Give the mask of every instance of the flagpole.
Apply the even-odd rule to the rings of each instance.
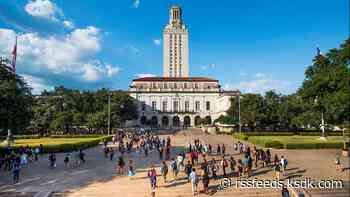
[[[14,47],[12,51],[12,58],[11,63],[13,75],[13,88],[14,92],[13,93],[14,99],[15,99],[17,91],[16,92],[17,87],[16,76],[16,68],[17,50],[17,35],[16,33],[15,39],[15,43]],[[7,145],[10,146],[12,145],[10,144],[14,142],[14,138],[12,138],[12,135],[11,128],[13,126],[10,124],[12,119],[12,124],[14,123],[14,118],[12,112],[10,117],[9,115],[8,118],[8,128],[7,141]]]

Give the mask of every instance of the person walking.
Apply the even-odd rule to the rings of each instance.
[[[193,168],[191,163],[189,160],[185,166],[185,174],[186,172],[188,183],[190,181],[189,176],[192,171],[192,167]]]
[[[280,161],[282,174],[284,177],[286,168],[287,166],[287,162],[288,164],[286,157],[285,159],[283,155],[282,154]]]
[[[335,160],[335,167],[336,171],[338,171],[342,172],[343,170],[341,164],[340,158],[339,154],[337,154]]]
[[[55,153],[50,153],[49,157],[50,165],[51,170],[52,169],[56,168],[56,157]]]
[[[157,176],[156,171],[153,164],[152,164],[150,169],[148,171],[148,176],[150,180],[151,187],[152,193],[151,191],[151,196],[154,197],[155,195],[155,193],[157,185]]]
[[[230,169],[232,174],[234,174],[236,163],[235,158],[234,160],[233,156],[231,156],[229,162],[230,160]]]
[[[128,165],[128,176],[131,177],[135,175],[134,169],[133,166],[133,162],[130,158]]]
[[[109,155],[110,161],[113,161],[114,157],[114,150],[112,149],[110,149],[110,154]]]
[[[170,165],[172,173],[173,179],[174,181],[176,179],[178,171],[178,168],[177,163],[173,157],[170,164]]]
[[[218,155],[221,154],[221,148],[219,144],[217,146],[217,151],[216,151]]]
[[[119,156],[118,160],[117,169],[117,174],[122,175],[124,174],[124,168],[125,164],[124,160],[122,156]]]
[[[167,167],[166,161],[162,161],[161,168],[160,167],[161,174],[163,178],[165,184],[167,181],[168,167],[168,165]]]
[[[281,166],[280,163],[278,163],[274,166],[275,177],[277,180],[281,180],[280,179]]]
[[[217,172],[218,168],[215,160],[214,157],[211,162],[211,166],[210,164],[212,174],[212,178],[216,179],[217,177]]]
[[[196,169],[193,168],[191,173],[190,174],[190,180],[192,188],[192,192],[194,196],[197,192],[198,180],[199,182],[198,177],[196,173]]]
[[[228,167],[228,163],[224,156],[223,156],[221,161],[221,165],[223,172],[223,176],[226,177],[226,168]]]
[[[225,156],[226,148],[224,144],[222,144],[222,146],[221,150],[223,155]]]
[[[69,167],[70,164],[69,163],[71,159],[71,154],[70,153],[66,153],[64,159],[64,163],[65,167]]]
[[[206,160],[202,165],[203,174],[202,179],[203,188],[203,192],[207,194],[208,193],[209,181],[210,181],[208,167]]]
[[[80,149],[79,154],[79,158],[82,164],[85,164],[85,154],[82,149]]]
[[[13,184],[15,184],[19,182],[20,170],[20,164],[16,162],[15,163],[12,169],[13,179]]]

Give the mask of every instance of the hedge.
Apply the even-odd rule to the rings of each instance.
[[[241,133],[234,133],[233,136],[235,138],[246,141],[248,140],[248,136],[244,133],[239,134]]]
[[[303,136],[320,136],[321,134],[321,132],[298,132],[298,135]],[[341,136],[344,134],[340,131],[334,131],[332,132],[326,132],[326,135],[331,136]]]
[[[273,131],[269,132],[243,132],[241,133],[249,137],[250,136],[291,136],[295,135],[304,136],[320,136],[321,134],[321,132],[309,131],[311,132],[306,131],[302,132],[276,132]],[[326,132],[326,135],[331,136],[341,136],[344,134],[340,131],[333,131],[331,132]],[[239,135],[239,133],[235,132],[234,135]]]
[[[284,148],[284,144],[282,142],[278,141],[274,140],[276,141],[269,141],[265,142],[265,145],[263,145],[267,148],[271,148],[282,149]]]
[[[344,143],[338,142],[326,142],[324,143],[320,142],[316,142],[314,143],[287,143],[286,145],[286,149],[342,149],[344,145]]]
[[[105,137],[101,137],[89,140],[90,141],[84,141],[73,143],[52,144],[45,144],[43,145],[44,149],[44,153],[48,153],[55,152],[55,153],[62,152],[68,152],[81,149],[86,149],[91,147],[96,146],[101,142],[106,141],[104,140],[111,141],[112,137],[113,136],[103,136]],[[15,146],[17,145],[13,146],[12,145],[12,149],[16,150],[20,148],[20,146]],[[6,147],[0,147],[0,152],[3,152],[5,148]],[[30,148],[32,148],[35,146],[31,146],[29,145]]]
[[[87,135],[49,135],[45,136],[33,135],[15,135],[14,138],[17,139],[39,139],[43,137],[58,138],[96,138],[105,136],[106,135],[94,134],[91,134]],[[1,141],[6,139],[6,136],[0,136]]]

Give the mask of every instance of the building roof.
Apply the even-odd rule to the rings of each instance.
[[[164,81],[175,82],[173,81],[180,82],[218,82],[218,80],[210,78],[204,77],[145,77],[141,78],[134,79],[132,80],[136,82],[139,81],[151,82],[154,81]]]

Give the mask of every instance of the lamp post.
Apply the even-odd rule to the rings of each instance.
[[[241,133],[241,110],[240,101],[240,97],[241,97],[239,93],[238,100],[238,113],[239,111],[238,116],[239,130],[240,135]]]
[[[119,104],[121,105],[119,106],[122,111],[124,109],[124,105],[123,104]],[[123,121],[121,116],[120,119],[120,128],[122,128],[122,121]]]
[[[110,113],[110,98],[111,100],[110,96],[111,98],[111,94],[109,91],[108,96],[108,135],[110,135],[110,116],[111,118]]]
[[[320,128],[322,132],[322,134],[320,138],[322,140],[326,140],[325,129],[326,125],[324,119],[324,113],[323,106],[321,106],[321,121]],[[314,101],[316,104],[320,104],[318,102],[318,97],[317,95]]]

